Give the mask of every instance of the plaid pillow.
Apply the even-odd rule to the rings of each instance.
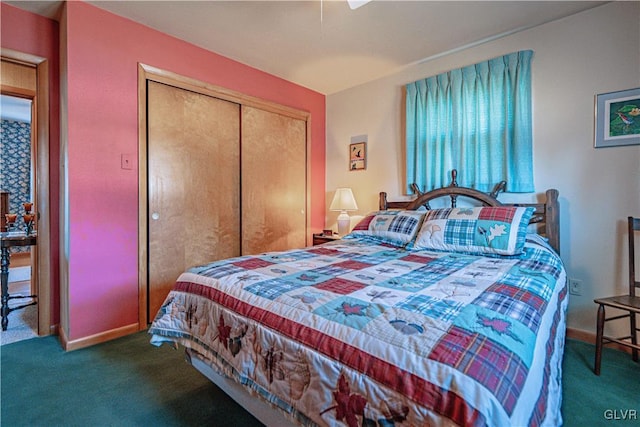
[[[416,235],[425,213],[426,212],[406,211],[377,211],[369,214],[356,225],[348,236],[351,237],[359,237],[363,236],[372,237],[379,240],[396,245],[405,245],[411,241]]]
[[[483,207],[439,209],[427,211],[424,221],[416,239],[413,249],[427,249],[482,254],[517,255],[521,254],[524,246],[528,224],[534,211],[533,207],[521,207],[504,206],[500,207]]]

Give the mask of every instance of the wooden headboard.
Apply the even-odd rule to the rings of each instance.
[[[558,190],[550,189],[545,192],[545,201],[540,203],[503,203],[497,200],[498,193],[504,189],[505,182],[498,183],[491,193],[486,193],[470,188],[457,186],[457,171],[452,170],[452,183],[448,186],[423,193],[419,191],[415,183],[411,186],[418,195],[415,199],[408,201],[388,201],[386,192],[380,192],[379,205],[379,210],[398,209],[415,210],[423,206],[429,210],[431,201],[440,198],[449,197],[451,201],[451,207],[456,207],[458,197],[468,198],[485,206],[513,206],[534,207],[535,209],[529,224],[535,224],[536,232],[547,238],[549,243],[556,252],[560,254],[559,208],[558,199]]]

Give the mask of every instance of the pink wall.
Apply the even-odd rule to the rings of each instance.
[[[69,238],[69,331],[65,331],[70,341],[136,323],[138,319],[138,248],[137,244],[138,212],[138,171],[120,169],[120,155],[126,153],[137,157],[138,133],[137,66],[139,62],[289,106],[311,112],[312,120],[311,176],[312,230],[321,230],[324,225],[325,96],[225,58],[81,2],[66,2],[66,15],[67,56],[68,112],[68,158],[70,233]]]
[[[59,135],[60,131],[59,110],[59,44],[58,40],[59,28],[57,22],[22,10],[1,2],[0,7],[0,39],[2,48],[9,49],[41,57],[47,59],[49,70],[49,108],[50,112],[49,123],[49,177],[43,178],[49,180],[50,194],[49,201],[50,217],[50,272],[51,300],[49,301],[52,324],[57,324],[59,320],[59,196]]]

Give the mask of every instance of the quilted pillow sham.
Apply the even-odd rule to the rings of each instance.
[[[421,228],[412,249],[425,249],[440,250],[480,254],[521,255],[525,242],[528,224],[534,211],[533,207],[500,206],[502,207],[483,207],[438,209],[427,211]]]
[[[353,229],[347,237],[359,237],[363,236],[370,237],[392,244],[403,246],[412,241],[417,234],[425,212],[409,211],[380,211],[373,212],[364,217]]]

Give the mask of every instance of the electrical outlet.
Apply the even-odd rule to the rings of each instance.
[[[569,293],[573,295],[579,296],[582,295],[582,281],[575,279],[570,278],[569,281]]]

